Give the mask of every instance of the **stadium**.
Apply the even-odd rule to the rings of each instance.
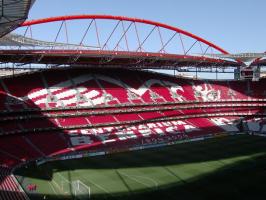
[[[239,199],[265,199],[266,161],[266,123],[265,112],[266,100],[265,77],[266,53],[247,53],[231,54],[222,48],[196,35],[182,29],[163,23],[144,19],[110,15],[69,15],[27,20],[29,11],[35,2],[30,0],[1,0],[2,16],[0,20],[0,177],[0,200],[85,199]]]

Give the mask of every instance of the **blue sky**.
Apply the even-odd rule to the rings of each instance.
[[[266,51],[266,0],[36,0],[35,4],[32,8],[29,15],[29,19],[35,19],[62,15],[85,14],[102,14],[121,15],[148,19],[161,22],[178,27],[202,37],[214,43],[232,53],[249,52],[261,52]]]

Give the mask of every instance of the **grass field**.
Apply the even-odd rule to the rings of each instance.
[[[238,135],[221,138],[211,139],[204,141],[180,144],[163,148],[121,153],[106,156],[56,162],[52,163],[47,163],[38,167],[32,165],[16,171],[16,175],[18,179],[22,184],[24,188],[31,183],[37,184],[37,191],[28,193],[31,200],[44,199],[52,199],[56,200],[63,199],[135,199],[139,200],[146,199],[181,199],[213,199],[266,199],[266,138],[246,135]]]

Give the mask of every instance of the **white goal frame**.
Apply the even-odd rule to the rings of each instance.
[[[61,191],[62,191],[67,194],[67,193],[70,194],[74,195],[75,199],[83,200],[85,199],[90,199],[91,195],[91,190],[90,186],[88,186],[80,180],[71,181],[71,182],[64,178],[64,179],[61,180],[61,184],[60,187]],[[66,184],[67,184],[68,189],[65,189],[67,188],[63,186]],[[84,197],[84,198],[82,197],[83,195]],[[73,191],[70,191],[71,190]],[[86,198],[85,197],[86,195]]]

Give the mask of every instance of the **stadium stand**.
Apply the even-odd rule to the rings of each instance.
[[[15,178],[11,173],[10,169],[3,167],[0,166],[0,199],[7,200],[28,200],[28,198]]]
[[[265,134],[266,130],[266,123],[265,118],[250,118],[245,120],[245,126],[247,127],[245,127],[250,134]]]
[[[227,81],[203,81],[178,78],[168,75],[164,75],[152,72],[111,69],[107,72],[95,69],[88,71],[84,69],[65,69],[61,70],[51,70],[1,79],[0,106],[2,112],[0,117],[1,129],[0,153],[2,157],[1,164],[10,167],[33,160],[83,150],[94,150],[108,148],[113,148],[117,146],[132,146],[138,144],[143,144],[151,139],[174,141],[179,139],[203,137],[210,134],[223,133],[232,133],[241,132],[239,126],[241,117],[258,114],[263,115],[263,109],[266,104],[264,97],[265,90],[254,83]],[[250,130],[257,131],[259,122],[247,121],[247,126]],[[246,90],[249,83],[249,92]]]

